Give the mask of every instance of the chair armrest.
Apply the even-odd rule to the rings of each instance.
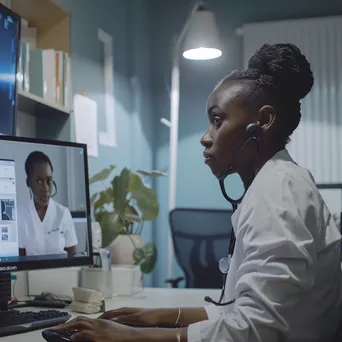
[[[170,278],[165,280],[165,281],[167,284],[171,284],[172,289],[173,288],[177,288],[179,287],[178,285],[180,281],[184,280],[184,277],[180,277],[182,276],[175,278]]]

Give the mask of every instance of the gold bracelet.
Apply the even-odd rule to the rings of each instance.
[[[178,325],[181,313],[181,309],[179,307],[178,309],[178,315],[174,326],[177,327]]]
[[[177,329],[177,335],[176,333],[177,342],[181,342],[181,338],[180,333],[178,327]]]

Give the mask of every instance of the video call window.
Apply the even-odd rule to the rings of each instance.
[[[87,206],[85,180],[84,149],[78,147],[53,145],[0,139],[0,168],[0,200],[1,204],[0,227],[0,252],[1,262],[5,256],[10,260],[46,260],[75,257],[83,257],[88,255],[89,251],[88,239]],[[83,220],[82,224],[78,223],[79,218],[73,217],[74,212],[82,213]]]

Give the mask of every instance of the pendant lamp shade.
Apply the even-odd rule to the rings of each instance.
[[[187,59],[198,60],[205,60],[217,58],[222,55],[221,47],[216,21],[214,14],[210,11],[202,9],[200,9],[194,13],[190,23],[188,31],[183,46],[183,57]]]

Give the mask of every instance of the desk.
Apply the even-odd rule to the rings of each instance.
[[[137,307],[144,307],[148,308],[159,307],[202,307],[206,305],[204,298],[206,296],[210,296],[215,299],[219,297],[221,290],[185,289],[169,288],[146,288],[144,291],[131,297],[115,297],[106,301],[106,310],[114,309],[126,306]],[[23,334],[8,336],[0,338],[0,342],[35,342],[44,341],[41,335],[41,331],[38,330]],[[82,316],[82,314],[72,313],[73,317]],[[94,315],[87,316],[97,318],[99,314]],[[66,308],[60,311],[68,311]]]

